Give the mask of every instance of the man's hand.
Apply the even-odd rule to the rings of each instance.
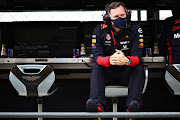
[[[116,54],[118,53],[114,53],[114,54],[110,56],[110,64],[112,65],[116,65],[116,61],[117,63],[116,59],[117,55]]]
[[[126,65],[126,64],[128,60],[128,59],[124,54],[122,51],[116,49],[116,52],[111,56],[110,57],[110,64],[113,65],[120,65],[118,66]]]

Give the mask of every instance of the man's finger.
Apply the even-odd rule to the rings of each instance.
[[[110,58],[110,63],[111,65],[115,65],[116,63],[116,61],[112,58]]]
[[[111,58],[116,58],[116,55],[112,55]]]
[[[117,61],[117,58],[115,58],[111,57],[110,60],[113,61]]]
[[[117,50],[116,48],[116,53],[121,54],[123,52],[121,50]]]

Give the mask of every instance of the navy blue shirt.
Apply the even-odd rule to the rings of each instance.
[[[115,49],[122,50],[126,57],[127,55],[130,60],[131,60],[132,64],[133,64],[136,59],[133,59],[133,57],[139,58],[138,59],[138,63],[136,62],[138,65],[141,61],[142,54],[143,52],[143,41],[144,43],[143,37],[143,33],[142,28],[141,28],[137,25],[131,23],[131,24],[129,27],[122,30],[117,34],[113,31],[113,28],[104,24],[97,25],[94,30],[93,32],[92,39],[92,49],[94,60],[98,65],[98,61],[99,61],[103,60],[109,56],[113,55],[115,53]],[[110,65],[105,65],[103,66],[109,67]],[[101,57],[100,59],[98,58]],[[107,62],[105,63],[107,64]]]
[[[170,64],[176,64],[180,63],[180,17],[171,17],[166,19],[164,24],[161,36],[160,45],[160,55],[162,55],[166,57],[167,56],[168,56],[168,60],[167,63]]]

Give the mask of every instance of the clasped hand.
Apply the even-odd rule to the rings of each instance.
[[[113,65],[120,65],[118,66],[126,65],[126,64],[128,60],[128,59],[121,50],[117,50],[116,48],[116,52],[112,55],[110,57],[110,64]]]

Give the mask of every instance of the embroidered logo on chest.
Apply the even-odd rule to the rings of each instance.
[[[106,34],[106,38],[107,40],[111,40],[111,36],[108,34]]]

